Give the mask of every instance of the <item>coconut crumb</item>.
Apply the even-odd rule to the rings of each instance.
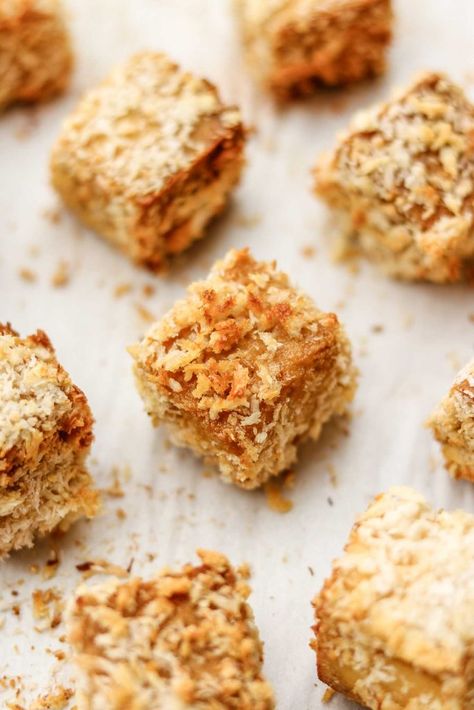
[[[19,277],[24,281],[28,283],[35,283],[37,280],[37,273],[33,270],[27,267],[21,267],[18,272]]]
[[[70,281],[71,275],[70,270],[70,266],[66,261],[62,261],[58,263],[58,264],[54,273],[51,278],[51,285],[55,288],[61,288],[67,285]]]
[[[283,482],[279,479],[270,479],[264,484],[264,488],[267,504],[270,509],[276,512],[284,514],[290,512],[293,508],[293,502],[282,495],[282,488]]]
[[[311,245],[306,245],[301,248],[301,254],[304,258],[309,260],[310,259],[314,258],[317,252],[315,247]]]
[[[76,565],[76,569],[81,573],[84,580],[96,575],[102,575],[113,576],[122,578],[128,575],[127,570],[106,560],[100,559],[95,560],[89,560]]]
[[[154,286],[150,284],[145,284],[142,288],[142,294],[145,298],[149,298],[153,296],[155,294],[156,290],[155,286]]]
[[[115,287],[113,294],[114,298],[118,299],[131,292],[132,288],[132,284],[128,282],[124,282],[119,284]]]
[[[40,623],[35,626],[35,630],[41,633],[46,630],[55,628],[61,623],[64,606],[61,592],[57,589],[52,588],[45,590],[37,589],[33,591],[32,595],[33,611],[33,618]]]
[[[136,302],[135,307],[137,313],[142,320],[148,323],[152,323],[156,321],[156,317],[144,306]]]

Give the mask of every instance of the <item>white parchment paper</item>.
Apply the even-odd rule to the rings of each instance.
[[[283,710],[312,710],[322,707],[323,685],[316,679],[314,654],[308,647],[312,617],[310,602],[342,548],[356,514],[364,509],[372,496],[393,484],[412,484],[437,505],[449,508],[461,506],[474,514],[474,487],[450,480],[442,467],[439,450],[422,424],[460,367],[472,355],[474,344],[474,291],[468,288],[402,284],[390,281],[366,264],[355,274],[330,260],[331,238],[325,209],[311,194],[310,170],[319,152],[328,147],[354,111],[386,96],[393,85],[405,84],[418,69],[444,69],[473,95],[474,5],[471,0],[395,0],[397,18],[389,71],[383,79],[338,92],[328,92],[284,110],[277,110],[254,84],[244,65],[228,0],[69,0],[68,4],[77,57],[73,87],[67,96],[37,110],[15,109],[0,117],[0,318],[26,334],[41,326],[51,336],[60,360],[89,398],[97,422],[91,467],[100,488],[112,485],[111,468],[119,467],[124,498],[106,497],[104,514],[94,522],[77,524],[61,541],[40,543],[33,551],[16,554],[0,566],[0,676],[22,676],[25,688],[16,703],[28,708],[28,699],[52,690],[58,682],[72,688],[68,663],[59,663],[51,652],[68,647],[59,640],[65,627],[41,634],[33,629],[31,590],[58,587],[66,595],[81,578],[75,566],[89,559],[105,558],[126,568],[133,558],[133,572],[148,575],[165,564],[180,564],[193,559],[196,546],[223,550],[236,564],[248,560],[253,570],[251,601],[266,648],[265,670]],[[203,465],[191,455],[167,446],[165,431],[153,430],[134,387],[127,347],[147,329],[142,307],[159,317],[193,280],[204,276],[212,262],[232,247],[249,245],[258,258],[276,258],[280,266],[326,310],[335,310],[347,327],[362,376],[347,436],[330,427],[319,443],[303,447],[291,496],[295,508],[284,516],[269,509],[262,492],[246,493],[203,475]],[[226,100],[241,104],[246,121],[257,129],[248,147],[248,167],[230,209],[166,277],[154,277],[135,267],[66,214],[52,220],[58,203],[48,183],[48,155],[60,123],[83,91],[98,81],[116,63],[142,48],[165,50],[186,67],[216,82]],[[44,564],[53,544],[59,549],[61,562],[55,579],[45,580],[30,567]],[[62,260],[70,266],[71,282],[61,290],[51,287],[51,278]],[[15,699],[15,690],[0,685],[0,708]],[[128,283],[133,288],[120,299],[113,295],[118,285]],[[30,284],[18,276],[25,267],[37,274]],[[333,698],[331,709],[353,707],[341,698]],[[157,291],[147,299],[142,290],[148,283]]]

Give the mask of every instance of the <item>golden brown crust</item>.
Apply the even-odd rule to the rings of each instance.
[[[0,110],[12,102],[35,102],[47,100],[65,90],[69,83],[73,60],[69,36],[65,25],[61,3],[57,0],[3,0],[0,6],[0,76],[2,77],[0,85]]]
[[[432,510],[420,495],[408,488],[395,488],[377,498],[354,525],[343,557],[334,563],[332,574],[315,600],[317,641],[313,644],[317,653],[319,678],[367,708],[390,710],[468,710],[474,696],[474,664],[472,660],[474,587],[472,552],[474,540],[474,518],[461,511],[449,512]]]
[[[388,274],[403,279],[432,281],[441,283],[458,281],[472,276],[474,263],[474,109],[462,91],[445,77],[437,74],[424,74],[416,79],[410,87],[387,103],[359,114],[332,154],[323,157],[316,170],[316,193],[327,201],[341,219],[341,227],[348,251],[360,252],[377,263]]]
[[[295,460],[297,444],[309,436],[317,439],[323,425],[331,416],[345,411],[354,394],[355,376],[349,343],[335,314],[319,312],[309,298],[291,286],[286,275],[276,270],[274,263],[256,262],[247,250],[229,252],[225,259],[216,263],[207,280],[190,285],[186,299],[179,301],[163,319],[152,327],[142,342],[129,350],[134,357],[137,386],[155,423],[167,422],[176,443],[188,446],[218,466],[223,477],[245,488],[254,488],[285,469]]]
[[[455,478],[463,478],[474,482],[474,358],[458,374],[449,392],[443,399],[431,417],[429,423],[437,440],[442,444],[442,449],[448,471]]]
[[[84,463],[92,442],[93,418],[85,396],[81,390],[72,383],[70,377],[57,361],[50,340],[42,330],[23,339],[8,325],[0,325],[0,558],[11,550],[31,545],[35,536],[47,534],[59,524],[69,523],[81,515],[94,515],[98,505],[98,495],[91,487],[91,480]]]
[[[161,268],[168,257],[181,251],[202,234],[209,220],[224,208],[230,191],[238,180],[242,169],[245,134],[238,109],[223,105],[213,85],[181,70],[163,54],[142,52],[112,72],[98,87],[87,94],[65,124],[53,151],[51,165],[53,184],[66,202],[85,223],[130,256],[134,261],[155,270]]]
[[[128,580],[113,579],[93,587],[81,586],[70,604],[68,612],[69,639],[74,649],[80,674],[79,710],[150,710],[155,707],[170,710],[272,710],[274,706],[273,692],[262,676],[263,651],[251,609],[246,601],[250,591],[241,574],[234,570],[223,555],[209,551],[197,551],[202,563],[195,567],[189,564],[179,571],[163,570],[149,582],[135,577]]]
[[[316,3],[312,0],[233,0],[240,23],[249,62],[266,87],[282,100],[311,93],[319,85],[324,84],[332,86],[345,84],[382,73],[385,68],[385,51],[390,42],[393,18],[390,0],[326,0]]]

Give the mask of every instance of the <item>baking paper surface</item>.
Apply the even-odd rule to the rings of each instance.
[[[21,706],[60,683],[72,688],[69,664],[58,662],[50,651],[69,650],[59,639],[65,626],[40,634],[33,628],[31,591],[59,587],[65,596],[82,578],[75,565],[101,557],[147,577],[165,564],[178,565],[193,559],[197,546],[226,552],[234,563],[249,562],[253,572],[251,601],[265,647],[265,670],[283,710],[321,709],[324,687],[316,678],[314,653],[308,648],[313,620],[310,603],[330,570],[331,560],[341,552],[356,514],[364,509],[373,495],[396,483],[418,487],[434,505],[474,510],[474,487],[450,480],[442,467],[439,450],[423,422],[449,386],[457,369],[472,356],[474,344],[474,291],[466,287],[414,285],[392,282],[364,263],[356,274],[330,260],[332,237],[325,208],[311,195],[311,169],[318,154],[331,145],[354,111],[387,96],[391,88],[408,82],[415,72],[426,69],[445,70],[473,96],[474,5],[471,0],[395,0],[397,19],[387,76],[348,90],[328,92],[280,111],[258,90],[244,64],[229,1],[215,0],[69,0],[68,7],[78,62],[69,95],[39,109],[10,111],[0,118],[0,317],[25,334],[43,327],[56,347],[59,360],[87,395],[97,421],[91,468],[100,488],[111,487],[116,467],[124,497],[104,496],[104,513],[96,521],[78,524],[55,544],[62,559],[55,578],[46,580],[31,571],[31,565],[43,566],[54,543],[49,539],[31,551],[14,555],[0,566],[0,618],[4,619],[0,645],[0,676],[22,676],[26,690],[16,702]],[[205,475],[204,465],[188,453],[168,446],[165,429],[154,430],[135,391],[127,348],[147,330],[146,312],[159,318],[194,279],[204,277],[213,261],[231,248],[249,245],[257,258],[272,259],[314,298],[320,308],[338,313],[352,340],[361,380],[350,423],[328,427],[320,443],[303,446],[293,488],[284,491],[295,507],[285,515],[271,511],[262,492],[246,493]],[[226,100],[241,105],[246,122],[257,129],[248,146],[248,166],[230,208],[201,242],[180,259],[167,276],[155,277],[137,268],[61,210],[48,182],[48,155],[61,122],[82,93],[133,52],[147,48],[165,51],[187,68],[216,82]],[[50,282],[62,261],[70,271],[70,282],[62,288],[54,288]],[[0,686],[0,708],[16,698],[14,691]],[[331,710],[354,707],[337,696],[331,702]],[[37,278],[29,283],[18,275],[28,268]],[[115,290],[126,283],[132,289],[117,299]],[[142,288],[152,284],[156,293],[147,297]]]

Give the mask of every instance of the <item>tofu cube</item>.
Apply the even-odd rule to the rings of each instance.
[[[66,203],[86,225],[111,242],[137,263],[154,270],[162,268],[169,257],[182,251],[203,234],[208,222],[224,208],[232,189],[239,179],[243,164],[244,130],[237,108],[224,106],[213,84],[182,71],[163,54],[145,52],[134,56],[84,97],[64,125],[52,153],[51,168],[53,185]]]
[[[344,413],[353,397],[355,388],[355,370],[352,365],[350,344],[335,314],[319,312],[309,297],[293,288],[286,275],[276,270],[275,263],[256,262],[247,249],[231,252],[215,264],[206,280],[192,284],[185,299],[179,302],[157,323],[152,326],[142,342],[131,348],[137,385],[154,424],[166,422],[176,444],[189,447],[217,467],[225,480],[249,489],[259,486],[291,465],[296,459],[298,443],[309,437],[318,439],[323,425],[334,415]]]
[[[190,563],[178,571],[165,569],[148,581],[139,578],[121,579],[113,578],[94,586],[81,585],[67,609],[68,629],[79,677],[78,710],[148,710],[163,708],[214,710],[272,710],[275,706],[272,690],[262,677],[263,651],[251,609],[246,601],[250,590],[243,578],[243,572],[234,570],[224,556],[215,552],[200,550],[200,565],[193,567]]]
[[[4,0],[0,5],[0,111],[15,102],[37,102],[46,100],[64,91],[69,83],[73,63],[73,59],[69,35],[66,27],[61,3],[57,0]]]
[[[93,437],[93,419],[85,396],[57,361],[49,339],[42,331],[23,339],[7,325],[0,325],[0,559],[15,549],[32,546],[35,537],[46,535],[59,526],[64,529],[81,516],[92,517],[97,511],[99,502],[98,493],[93,490],[90,476],[85,467],[85,462]]]
[[[395,488],[376,498],[354,525],[343,557],[334,563],[332,574],[315,601],[317,666],[319,678],[338,692],[372,710],[460,710],[471,707],[474,683],[472,652],[474,637],[473,613],[474,607],[474,517],[462,511],[434,511],[417,492],[408,488]]]
[[[319,85],[342,85],[382,73],[385,68],[385,53],[391,38],[393,19],[391,0],[234,0],[237,14],[249,63],[264,85],[281,100],[310,93]]]
[[[316,171],[316,193],[336,210],[345,251],[360,253],[379,265],[388,275],[407,280],[423,280],[441,283],[463,280],[474,275],[474,108],[460,89],[440,74],[423,74],[405,91],[387,103],[358,115],[331,155],[323,157]]]
[[[437,440],[441,443],[446,466],[450,474],[455,478],[463,478],[474,482],[474,358],[458,374],[449,392],[442,400],[430,419],[429,423]]]

